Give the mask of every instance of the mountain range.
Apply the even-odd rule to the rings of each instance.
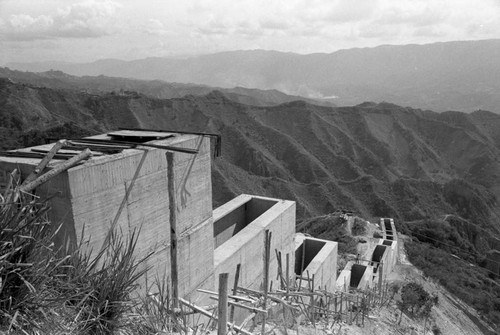
[[[422,45],[384,46],[369,48],[342,50],[327,54],[318,53],[305,55],[261,50],[225,52],[188,58],[152,58],[130,61],[110,59],[81,64],[60,62],[16,63],[6,64],[13,69],[35,71],[59,70],[78,76],[96,76],[101,75],[183,83],[193,83],[225,88],[241,87],[278,90],[288,94],[330,101],[338,105],[353,105],[368,101],[382,102],[387,101],[400,105],[437,111],[447,111],[451,110],[469,112],[480,109],[500,113],[500,98],[498,94],[500,87],[500,40],[484,40],[480,41],[447,42]]]
[[[500,325],[500,291],[495,280],[500,274],[500,115],[483,110],[466,113],[451,111],[440,113],[388,103],[363,102],[354,106],[342,107],[323,106],[298,100],[279,102],[286,94],[240,89],[241,95],[232,95],[226,91],[205,87],[103,77],[77,77],[54,71],[38,74],[1,69],[0,74],[0,150],[28,146],[59,138],[76,138],[121,127],[134,128],[175,129],[218,133],[222,135],[222,156],[214,160],[212,167],[213,200],[215,207],[242,193],[246,193],[296,200],[299,224],[344,208],[372,221],[382,217],[394,217],[399,231],[407,234],[420,244],[406,245],[415,262],[446,285],[452,292],[480,310],[494,322]],[[155,97],[151,92],[155,86],[161,88],[179,96],[169,98]],[[200,89],[199,95],[183,94],[183,90]]]

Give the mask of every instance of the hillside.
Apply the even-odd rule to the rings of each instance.
[[[127,127],[177,129],[218,132],[223,137],[223,157],[215,163],[214,178],[220,186],[215,195],[216,202],[221,202],[240,192],[264,193],[299,199],[299,217],[323,214],[340,207],[350,207],[367,216],[390,215],[409,220],[422,219],[439,210],[442,214],[455,213],[458,207],[452,195],[468,189],[473,197],[484,206],[480,210],[460,208],[463,216],[477,215],[481,222],[488,222],[490,217],[482,212],[490,210],[490,216],[497,218],[496,199],[500,194],[500,168],[498,160],[500,147],[499,116],[485,111],[476,112],[469,115],[457,112],[437,113],[385,104],[366,103],[353,107],[330,108],[317,106],[298,101],[273,107],[259,107],[235,103],[217,91],[201,97],[189,96],[173,99],[154,99],[134,93],[120,95],[112,93],[96,95],[79,92],[42,88],[18,84],[2,79],[0,95],[1,114],[4,131],[16,132],[39,131],[66,123],[91,131]]]
[[[269,90],[251,89],[242,87],[226,88],[213,87],[205,85],[193,84],[171,83],[160,80],[155,80],[151,81],[116,77],[109,77],[101,75],[97,76],[87,76],[79,77],[70,75],[60,71],[49,71],[37,73],[12,70],[0,67],[0,77],[7,78],[14,82],[48,88],[81,91],[92,94],[100,94],[103,92],[114,92],[118,94],[123,94],[136,92],[154,98],[163,99],[178,98],[189,95],[194,95],[198,96],[205,95],[215,90],[219,91],[227,98],[234,101],[247,104],[261,106],[272,106],[299,100],[303,100],[313,104],[328,106],[336,106],[331,102],[320,99],[312,99],[305,97],[286,94],[274,89]]]
[[[193,83],[226,88],[239,86],[263,89],[277,89],[288,94],[317,98],[332,98],[337,105],[347,105],[358,104],[364,101],[390,101],[400,105],[439,111],[456,110],[466,112],[482,109],[500,113],[500,99],[496,93],[500,88],[500,40],[449,42],[423,45],[385,46],[369,48],[342,50],[328,54],[313,54],[303,55],[259,50],[226,52],[183,59],[151,58],[132,61],[124,61],[108,59],[84,64],[49,62],[24,64],[12,63],[6,65],[14,69],[33,71],[45,71],[56,69],[75,75],[102,75],[143,79],[160,79],[170,82]]]
[[[499,271],[497,255],[500,248],[500,207],[498,201],[500,194],[500,115],[484,111],[468,114],[456,112],[439,113],[403,107],[387,103],[365,103],[351,107],[323,107],[298,101],[271,107],[244,105],[229,99],[217,90],[205,96],[189,96],[171,99],[156,99],[132,92],[120,94],[112,93],[92,94],[67,90],[43,88],[0,79],[0,137],[3,149],[43,142],[45,138],[75,137],[121,127],[172,129],[214,132],[222,134],[222,156],[214,161],[212,178],[214,206],[224,203],[237,194],[246,193],[297,200],[297,218],[305,219],[329,213],[341,208],[348,208],[369,219],[380,216],[394,217],[401,231],[413,236],[416,242],[408,244],[410,260],[423,269],[425,274],[436,277],[444,284],[455,285],[448,290],[477,307],[486,306],[482,312],[500,324],[500,292],[490,278],[498,278]],[[488,292],[492,306],[484,304],[485,295],[476,295],[469,292]],[[327,225],[319,235],[329,231]],[[464,262],[474,266],[464,268]]]

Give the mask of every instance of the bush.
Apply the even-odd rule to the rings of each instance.
[[[424,317],[429,315],[432,307],[437,303],[437,298],[432,297],[419,283],[411,282],[404,285],[401,289],[401,301],[397,302],[402,312],[407,312],[415,316],[424,316]]]
[[[354,221],[352,228],[352,235],[355,236],[360,235],[364,235],[366,232],[366,221],[363,220],[355,216]]]

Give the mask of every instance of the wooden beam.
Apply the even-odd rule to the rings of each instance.
[[[20,192],[28,193],[30,192],[39,186],[63,172],[76,165],[81,161],[90,157],[91,156],[91,152],[88,148],[79,154],[73,157],[67,161],[61,163],[57,165],[51,170],[32,181],[19,187]]]
[[[245,297],[234,295],[228,295],[229,298],[236,300],[244,301],[250,303],[254,303],[255,301],[251,299]],[[218,295],[218,293],[213,291],[202,289],[197,289],[196,291],[203,293],[215,295]]]
[[[208,317],[213,318],[212,313],[209,312],[204,309],[193,304],[189,302],[182,298],[178,298],[179,302],[196,311]],[[242,327],[234,325],[228,322],[227,325],[246,335],[253,335],[253,334],[243,329]]]

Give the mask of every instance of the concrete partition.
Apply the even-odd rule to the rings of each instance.
[[[227,272],[234,275],[237,264],[242,264],[240,276],[240,286],[258,289],[262,283],[265,230],[269,229],[272,233],[270,271],[270,280],[275,280],[277,272],[277,262],[275,254],[275,248],[283,254],[283,263],[288,252],[293,266],[294,259],[293,253],[295,226],[295,202],[247,195],[241,195],[228,203],[214,210],[213,214],[214,222],[214,227],[218,225],[217,222],[227,217],[231,217],[234,210],[241,211],[241,206],[253,200],[259,200],[255,202],[265,207],[271,202],[275,202],[272,206],[261,214],[257,216],[258,211],[250,213],[249,217],[258,216],[242,229],[218,246],[214,252],[215,283],[216,287],[219,273]]]

